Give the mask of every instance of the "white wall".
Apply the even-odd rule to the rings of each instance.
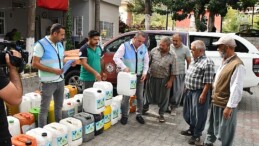
[[[90,28],[89,17],[90,17],[89,8],[89,1],[78,0],[74,0],[70,2],[71,7],[72,11],[72,16],[75,17],[79,16],[83,16],[83,34],[82,38],[87,37],[87,34]]]
[[[88,21],[89,25],[89,30],[94,30],[95,28],[95,0],[89,0],[89,12],[88,10],[89,14],[89,23]]]
[[[41,36],[37,39],[39,39],[45,36],[46,35],[46,31],[48,27],[52,25],[54,22],[51,20],[58,18],[59,18],[61,22],[60,23],[64,22],[63,21],[63,13],[62,11],[50,10],[38,7],[36,9],[36,17],[40,18],[39,21],[34,22],[39,24],[36,24],[36,27],[39,27],[40,25],[40,28],[36,28],[35,30],[38,35],[39,31],[41,31]],[[37,34],[36,37],[38,36]]]
[[[103,21],[113,23],[113,37],[118,35],[119,33],[119,7],[115,5],[110,4],[105,2],[102,2],[100,8],[101,6],[101,13],[100,20]]]
[[[14,28],[15,28],[20,32],[22,37],[25,38],[27,34],[27,9],[25,8],[12,8],[11,9],[12,5],[11,1],[7,0],[2,0],[1,3],[0,7],[0,11],[3,11],[5,14],[5,35],[8,31],[9,32]]]
[[[26,38],[27,34],[27,26],[28,20],[27,9],[17,8],[13,8],[15,9],[10,9],[5,11],[5,29],[6,33],[11,31],[14,27],[15,28],[21,33],[21,37]]]
[[[108,3],[118,6],[122,5],[121,4],[121,0],[101,0],[104,2]]]

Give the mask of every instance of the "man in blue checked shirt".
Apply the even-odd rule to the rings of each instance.
[[[206,47],[203,41],[197,40],[191,43],[191,51],[193,58],[193,60],[190,65],[186,73],[185,84],[186,89],[183,113],[183,117],[189,126],[189,129],[181,132],[182,135],[191,136],[191,137],[188,143],[193,145],[200,142],[200,137],[204,129],[207,117],[208,108],[209,108],[210,95],[210,91],[214,78],[215,71],[214,70],[214,62],[205,55],[205,51]]]

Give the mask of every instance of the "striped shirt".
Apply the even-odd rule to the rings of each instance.
[[[205,55],[204,55],[194,60],[190,63],[189,68],[186,73],[185,81],[185,85],[187,89],[192,90],[204,89],[204,84],[208,83],[212,84],[214,80],[214,73],[215,75],[214,66],[214,62]]]
[[[170,76],[171,75],[177,75],[178,73],[176,59],[176,55],[171,48],[167,54],[162,55],[159,47],[157,47],[153,49],[152,50],[150,53],[150,62],[151,60],[150,68],[149,73],[150,71],[151,76],[158,78],[165,78]],[[171,73],[170,71],[171,69]]]

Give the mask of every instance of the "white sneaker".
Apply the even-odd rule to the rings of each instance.
[[[176,116],[177,114],[176,109],[174,108],[172,108],[171,112],[171,116]]]

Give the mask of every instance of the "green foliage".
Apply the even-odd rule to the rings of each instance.
[[[258,4],[258,0],[230,0],[229,4],[234,8],[232,9],[242,10],[246,10],[247,7],[251,7],[255,5],[257,2]]]
[[[209,0],[208,5],[207,7],[209,11],[213,13],[215,15],[221,15],[223,18],[227,13],[227,5],[226,1],[216,0]]]
[[[254,27],[255,29],[259,29],[259,15],[258,17],[255,17],[254,21],[255,19],[255,23]]]
[[[135,14],[144,14],[145,10],[145,4],[144,0],[134,0],[133,3],[128,3],[128,9],[129,7],[128,11],[133,12]]]
[[[73,20],[71,14],[71,8],[69,8],[66,14],[66,26],[65,24],[66,28],[65,32],[66,34],[65,33],[66,37],[66,48],[64,49],[69,50],[73,49],[74,45],[73,47],[72,38],[72,26]]]
[[[238,28],[240,24],[240,22],[238,22],[238,15],[240,15],[238,11],[231,8],[228,11],[228,12],[224,18],[223,23],[223,32],[227,33],[234,32],[238,32]]]

